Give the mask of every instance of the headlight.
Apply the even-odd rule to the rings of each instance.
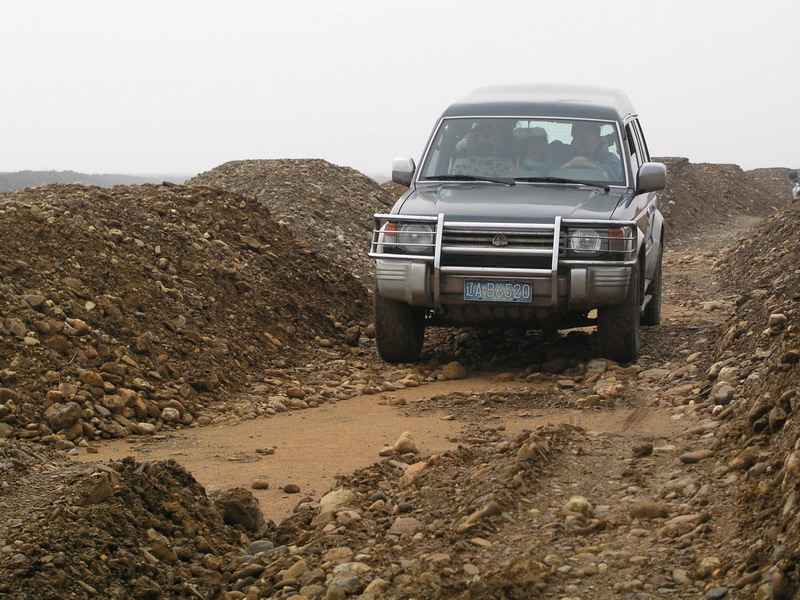
[[[384,229],[384,235],[385,243],[394,245],[398,251],[413,255],[432,255],[434,250],[435,240],[434,228],[429,225],[422,223],[403,222],[399,223],[389,222]]]
[[[632,228],[627,226],[604,229],[594,228],[570,228],[567,232],[567,248],[570,254],[585,256],[603,253],[610,253],[609,258],[620,260],[628,259],[633,252],[635,239]]]
[[[603,234],[598,230],[586,228],[577,228],[569,231],[568,234],[569,249],[579,254],[597,253],[607,248],[607,240]]]
[[[410,223],[402,223],[397,236],[399,246],[406,252],[410,254],[427,254],[432,253],[434,241],[433,228],[426,224]]]

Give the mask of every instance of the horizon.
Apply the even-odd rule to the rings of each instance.
[[[0,176],[21,173],[75,173],[79,175],[98,176],[114,176],[148,178],[157,178],[169,176],[174,177],[181,177],[188,180],[204,172],[213,170],[226,163],[222,163],[205,171],[191,172],[170,172],[166,171],[158,172],[87,172],[74,169],[22,169],[15,171],[0,171]],[[366,172],[349,165],[340,165],[323,158],[270,158],[268,159],[237,159],[225,162],[254,161],[309,160],[323,160],[335,166],[345,168],[352,168],[373,179],[377,177],[391,181],[391,169],[381,172]],[[695,162],[684,156],[652,156],[653,161],[657,162],[661,159],[686,159],[692,164],[730,165],[740,168],[743,172],[767,169],[786,169],[791,170],[795,167],[784,165],[775,165],[763,167],[746,168],[735,163],[703,161]]]

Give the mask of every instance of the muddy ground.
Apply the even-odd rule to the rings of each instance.
[[[642,357],[631,366],[598,359],[592,329],[565,332],[555,341],[526,331],[430,330],[421,363],[391,367],[378,360],[371,334],[365,266],[352,255],[362,228],[338,229],[354,273],[305,238],[302,205],[345,195],[353,177],[353,205],[384,211],[388,190],[322,161],[250,161],[222,166],[221,186],[239,171],[243,193],[206,185],[99,188],[48,186],[0,196],[1,307],[0,428],[0,595],[11,598],[789,598],[797,596],[799,456],[797,302],[800,298],[799,207],[787,205],[789,184],[784,169],[744,172],[732,165],[693,165],[682,159],[665,159],[672,173],[664,207],[671,229],[665,261],[666,303],[662,325],[644,329]],[[291,182],[292,219],[277,223],[257,184],[267,176]]]

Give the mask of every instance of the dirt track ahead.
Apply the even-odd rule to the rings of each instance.
[[[495,394],[546,387],[547,384],[522,384],[518,381],[497,381],[494,373],[475,373],[462,380],[431,383],[419,388],[409,388],[386,394],[364,396],[311,411],[293,412],[269,420],[259,419],[144,438],[111,441],[101,444],[96,454],[81,453],[75,459],[81,461],[120,460],[129,455],[139,461],[176,460],[189,470],[201,484],[225,489],[235,487],[250,488],[255,480],[268,481],[270,488],[253,490],[266,517],[278,522],[291,515],[299,498],[282,490],[289,483],[299,484],[304,496],[321,497],[334,485],[337,477],[367,467],[378,459],[377,450],[392,445],[404,431],[412,432],[419,449],[426,454],[437,454],[455,448],[464,424],[461,420],[450,419],[439,410],[414,412],[415,405],[424,406],[431,396],[453,393],[469,396],[489,392]],[[548,423],[567,423],[590,430],[637,436],[645,435],[666,437],[681,430],[684,424],[671,420],[671,412],[657,409],[618,408],[594,411],[565,408],[534,409],[500,416],[504,433],[512,436]],[[408,411],[389,404],[387,396],[394,402],[405,402],[411,405]]]

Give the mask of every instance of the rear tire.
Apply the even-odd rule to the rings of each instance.
[[[655,272],[648,291],[650,299],[646,305],[641,317],[641,325],[646,326],[655,326],[660,324],[661,320],[662,294],[662,251],[660,251]]]
[[[598,309],[597,329],[600,355],[618,362],[632,362],[638,358],[640,350],[640,330],[641,293],[639,279],[640,274],[638,262],[632,269],[625,300],[623,304],[603,307]]]
[[[382,359],[390,363],[413,362],[419,358],[424,340],[424,312],[419,309],[415,309],[403,302],[383,298],[376,289],[374,298],[375,318],[375,333],[378,352]]]

